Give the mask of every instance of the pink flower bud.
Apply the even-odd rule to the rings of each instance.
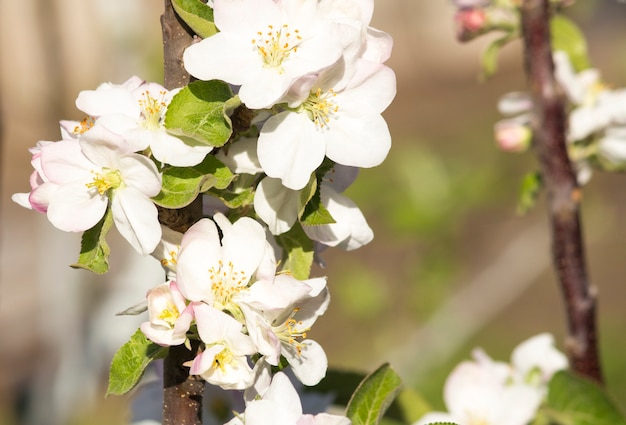
[[[523,152],[527,150],[530,145],[532,138],[532,132],[528,125],[512,118],[500,121],[495,124],[494,131],[495,139],[498,146],[503,152]]]
[[[457,39],[462,42],[470,40],[482,33],[483,30],[487,21],[487,18],[485,10],[481,8],[469,8],[465,9],[460,9],[455,15],[455,19],[457,34]]]

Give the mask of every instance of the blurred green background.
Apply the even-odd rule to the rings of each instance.
[[[492,124],[500,118],[495,106],[502,93],[526,89],[519,44],[507,47],[500,58],[498,74],[486,83],[479,83],[479,55],[491,37],[463,45],[455,42],[452,4],[442,0],[377,0],[373,26],[391,33],[396,43],[389,63],[399,77],[397,98],[385,114],[395,143],[385,164],[364,171],[347,193],[360,205],[376,235],[372,243],[356,252],[325,251],[326,268],[314,273],[328,275],[332,298],[330,309],[309,334],[325,347],[332,367],[369,372],[388,360],[409,385],[423,392],[435,407],[443,408],[441,397],[444,380],[455,364],[469,356],[472,348],[479,345],[497,360],[508,360],[511,350],[521,341],[540,332],[552,332],[562,349],[566,329],[562,302],[550,264],[545,205],[542,199],[528,215],[516,215],[518,189],[523,175],[537,168],[531,153],[515,155],[498,152],[492,138]],[[110,353],[130,335],[135,324],[112,314],[141,299],[146,289],[158,283],[158,272],[134,272],[133,253],[124,252],[119,238],[113,237],[112,271],[110,276],[98,277],[68,269],[78,252],[78,237],[57,232],[40,215],[19,208],[8,199],[13,192],[27,191],[30,155],[27,150],[38,140],[57,140],[59,119],[82,119],[72,103],[80,90],[94,88],[102,81],[121,83],[134,74],[156,81],[162,80],[159,16],[163,2],[152,0],[1,0],[0,5],[0,87],[2,136],[0,314],[3,326],[0,348],[0,424],[19,424],[15,410],[73,400],[77,388],[88,400],[65,407],[68,424],[118,423],[125,417],[128,398],[103,398]],[[624,286],[626,242],[624,176],[596,173],[585,191],[583,218],[591,282],[599,289],[599,336],[607,386],[614,399],[626,410],[626,290]],[[588,35],[593,63],[612,87],[626,87],[626,4],[610,0],[581,0],[567,12]],[[72,378],[68,361],[93,373]],[[41,420],[30,414],[30,423],[43,424]],[[142,263],[142,270],[153,269],[155,264]],[[110,295],[125,289],[125,298]]]

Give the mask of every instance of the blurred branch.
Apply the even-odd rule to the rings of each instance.
[[[586,268],[580,218],[580,202],[582,194],[568,156],[565,135],[567,120],[562,93],[553,76],[553,65],[550,35],[550,19],[549,0],[524,0],[521,7],[523,41],[525,50],[525,66],[535,104],[535,115],[534,141],[548,198],[549,216],[552,229],[552,250],[554,266],[557,272],[566,307],[569,337],[566,344],[573,370],[599,382],[603,382],[597,346],[595,295],[590,289]]]
[[[176,425],[180,424],[195,425],[202,425],[202,405],[205,383],[199,376],[189,374],[189,369],[182,364],[193,359],[198,351],[198,344],[193,344],[190,351],[183,345],[170,347],[169,354],[164,360],[163,425]],[[164,12],[161,18],[164,54],[164,87],[169,90],[184,86],[190,82],[190,76],[184,68],[182,58],[183,50],[193,42],[193,32],[181,21],[172,8],[171,0],[164,0]],[[200,196],[189,206],[180,210],[159,209],[159,219],[165,225],[180,232],[184,232],[196,221],[201,217],[202,208]]]

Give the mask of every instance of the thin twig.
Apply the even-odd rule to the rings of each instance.
[[[548,198],[549,216],[552,228],[553,258],[566,307],[569,337],[566,345],[573,370],[601,383],[602,375],[597,345],[595,294],[590,288],[586,269],[580,219],[581,191],[568,156],[565,135],[567,120],[562,93],[553,76],[554,68],[550,38],[550,12],[548,0],[524,0],[521,7],[523,41],[525,48],[525,65],[535,104],[536,119],[534,141]]]
[[[170,347],[169,354],[164,360],[163,425],[202,425],[202,402],[205,385],[204,381],[199,376],[189,375],[189,369],[182,364],[195,358],[198,348],[198,344],[194,343],[191,350],[182,345]],[[190,76],[185,70],[183,65],[182,56],[184,49],[192,43],[193,33],[178,17],[172,7],[171,0],[164,0],[164,12],[161,18],[164,54],[164,86],[169,90],[184,86],[190,82]],[[198,199],[188,207],[178,210],[159,209],[159,219],[165,225],[182,233],[201,217],[202,209],[200,196]]]

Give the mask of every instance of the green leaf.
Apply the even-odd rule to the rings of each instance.
[[[626,425],[626,420],[604,391],[596,384],[584,378],[569,372],[561,371],[554,375],[549,385],[549,390],[546,404],[554,420],[560,425]]]
[[[71,265],[70,267],[86,269],[98,274],[102,274],[108,271],[109,266],[108,261],[110,249],[105,239],[113,223],[111,208],[107,207],[105,214],[101,220],[93,227],[83,233],[81,241],[81,249],[77,263]]]
[[[163,358],[167,355],[168,347],[162,347],[148,340],[139,328],[131,337],[115,354],[112,361],[109,373],[109,381],[106,395],[122,395],[134,388],[139,381],[146,367],[155,359]]]
[[[553,51],[561,50],[567,53],[574,69],[578,72],[591,67],[588,52],[586,40],[583,33],[576,24],[565,16],[557,14],[552,18],[550,27],[552,47]]]
[[[172,5],[175,11],[192,30],[198,35],[203,38],[206,38],[217,33],[218,31],[214,23],[213,9],[199,0],[173,0]]]
[[[284,254],[282,270],[289,271],[296,279],[303,280],[308,279],[309,277],[314,257],[314,248],[313,243],[304,232],[300,224],[296,223],[289,231],[276,237],[276,241],[284,249]]]
[[[212,81],[194,81],[179,91],[174,97],[168,106],[165,118],[165,126],[171,134],[185,138],[189,138],[201,145],[209,145],[215,147],[221,147],[228,141],[232,132],[232,124],[228,114],[233,106],[233,95],[228,84],[213,79]]]
[[[304,225],[308,226],[328,224],[336,223],[336,222],[330,213],[322,203],[319,188],[307,204],[300,218],[300,222]]]
[[[517,209],[518,214],[525,214],[534,206],[543,187],[543,183],[541,175],[539,172],[532,172],[525,175],[523,178],[520,191]]]
[[[401,389],[401,379],[391,368],[388,364],[385,364],[364,379],[356,390],[351,399],[346,410],[346,414],[351,420],[353,425],[377,425],[380,421],[384,413],[393,401]]]
[[[213,187],[220,189],[226,188],[235,177],[230,170],[213,155],[207,155],[201,164],[191,167],[168,167],[163,170],[161,192],[153,198],[154,203],[166,208],[175,209],[184,207],[188,205],[197,197],[199,193],[204,192]]]
[[[240,191],[234,192],[227,190],[220,190],[210,189],[207,193],[221,200],[224,204],[226,206],[231,209],[235,209],[247,206],[252,204],[254,200],[254,188],[247,188]]]
[[[505,36],[495,40],[489,45],[483,53],[481,58],[482,66],[482,70],[481,79],[486,79],[494,75],[497,70],[497,62],[500,51],[503,47],[515,38],[514,33],[510,33]]]

